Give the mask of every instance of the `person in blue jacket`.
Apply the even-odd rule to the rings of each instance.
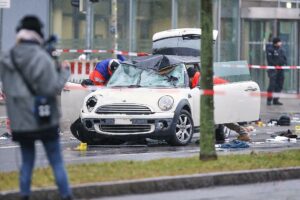
[[[124,57],[121,55],[117,55],[117,58],[119,59],[111,59],[113,58],[106,59],[96,64],[95,69],[90,73],[89,77],[90,78],[85,80],[81,83],[84,87],[86,85],[90,85],[105,86],[110,78],[111,76],[118,67],[120,64],[120,62],[125,61],[125,57]]]

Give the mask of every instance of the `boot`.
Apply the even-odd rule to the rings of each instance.
[[[29,200],[29,196],[23,196],[22,195],[21,200]]]
[[[241,141],[247,142],[251,141],[251,139],[248,134],[243,134],[241,135],[240,135],[236,138]]]
[[[267,105],[270,106],[272,105],[272,98],[267,98]]]
[[[277,98],[275,99],[273,99],[273,105],[283,106],[282,105],[284,104],[278,101],[280,100]]]

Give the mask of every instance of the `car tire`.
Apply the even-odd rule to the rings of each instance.
[[[81,122],[81,120],[79,117],[71,126],[70,128],[71,132],[75,138],[84,143],[86,143],[89,145],[119,145],[123,143],[124,143],[124,141],[116,139],[111,138],[99,137],[95,137],[96,133],[89,131],[86,130]]]
[[[191,115],[188,111],[184,110],[181,110],[181,111],[177,117],[176,116],[175,122],[171,135],[170,139],[167,141],[170,145],[175,146],[185,146],[189,144],[193,136],[194,130],[194,126],[193,121]]]

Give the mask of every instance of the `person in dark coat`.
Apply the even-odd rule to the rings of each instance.
[[[273,45],[270,47],[266,49],[267,57],[267,61],[269,66],[283,66],[287,65],[287,59],[284,51],[282,48],[282,43],[280,39],[281,38],[274,38],[273,41]],[[284,82],[284,72],[281,68],[281,70],[277,69],[269,69],[268,72],[269,82],[268,93],[279,93],[282,91]],[[283,105],[280,101],[279,103],[279,98],[274,98],[270,95],[267,99],[267,105],[272,105],[272,101],[274,105]]]
[[[58,66],[43,47],[44,41],[44,36],[42,30],[43,24],[37,17],[29,15],[23,18],[17,28],[16,43],[14,47],[9,51],[0,56],[0,80],[3,85],[3,90],[6,100],[7,115],[10,121],[10,127],[12,134],[12,139],[19,143],[22,159],[19,181],[21,200],[28,200],[31,193],[31,182],[35,159],[35,144],[36,140],[40,140],[43,145],[50,164],[53,170],[55,179],[62,199],[67,200],[72,200],[72,193],[69,186],[67,174],[65,170],[63,160],[59,138],[59,123],[60,113],[56,99],[56,97],[62,90],[70,75],[69,64],[65,62]]]

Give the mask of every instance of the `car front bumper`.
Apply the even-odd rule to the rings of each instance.
[[[101,115],[89,113],[81,113],[81,121],[85,129],[91,132],[94,132],[100,135],[107,136],[117,136],[122,137],[133,136],[141,136],[153,138],[157,138],[164,137],[168,135],[172,129],[173,125],[174,113],[156,113],[149,115]]]

